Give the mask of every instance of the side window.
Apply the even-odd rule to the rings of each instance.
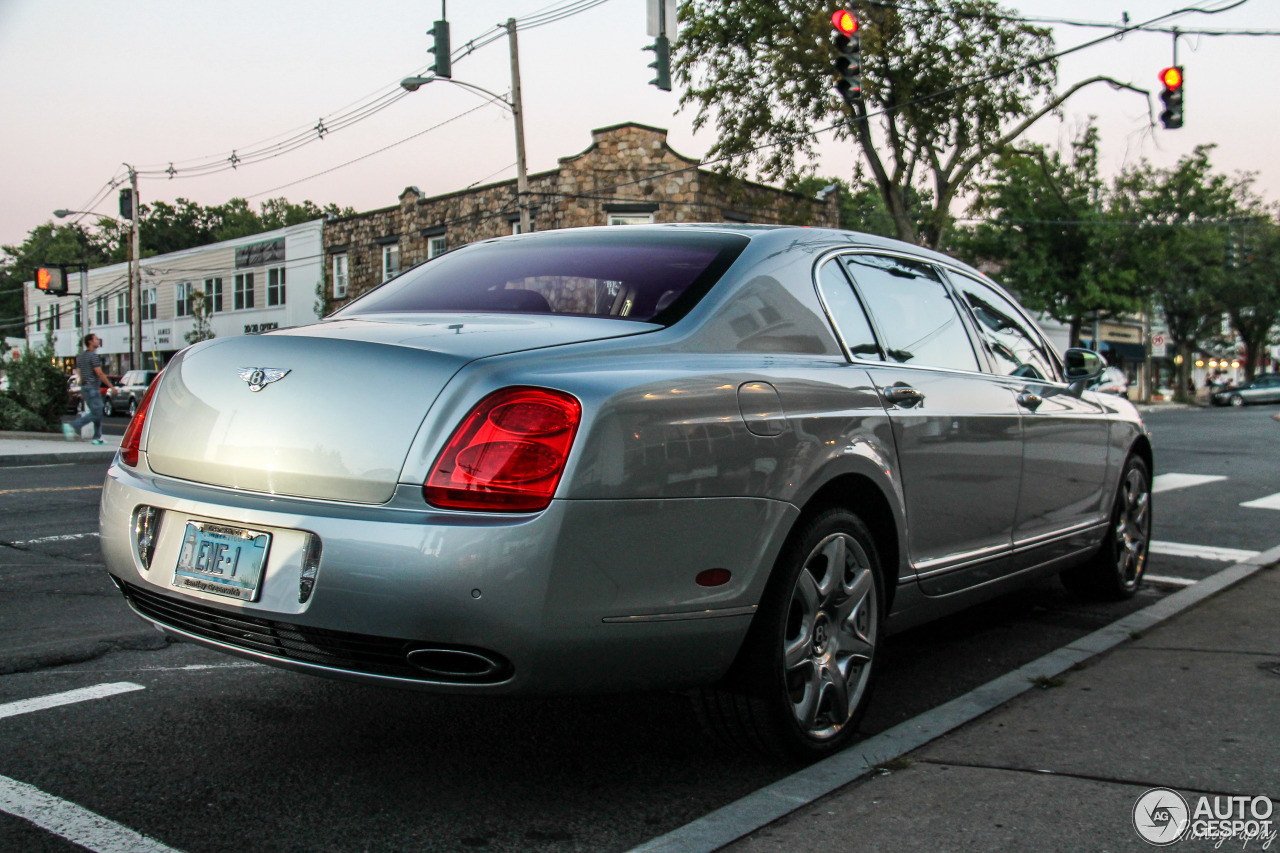
[[[843,339],[852,355],[861,359],[882,360],[881,353],[863,308],[848,279],[836,261],[832,260],[822,266],[818,274],[818,282],[822,297]]]
[[[1047,380],[1059,380],[1054,360],[1040,336],[1008,299],[984,283],[970,277],[955,275],[953,280],[973,312],[985,347],[992,354],[995,371],[1001,374]]]
[[[958,310],[940,276],[931,266],[903,259],[867,254],[845,255],[844,260],[875,323],[889,360],[908,364],[978,371],[978,361]]]

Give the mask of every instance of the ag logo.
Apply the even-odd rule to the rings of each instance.
[[[1189,825],[1190,813],[1186,801],[1179,793],[1166,788],[1153,788],[1144,793],[1135,804],[1132,815],[1133,825],[1141,837],[1147,842],[1156,846],[1166,846],[1180,839]]]

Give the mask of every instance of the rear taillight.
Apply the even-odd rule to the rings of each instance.
[[[120,448],[120,456],[122,463],[134,468],[138,463],[142,433],[151,400],[160,383],[161,375],[157,375],[145,393],[138,407],[123,436]]]
[[[564,469],[581,417],[581,404],[567,393],[538,388],[514,387],[495,392],[481,401],[456,430],[433,467],[423,490],[427,501],[435,506],[457,509],[508,512],[526,512],[544,509],[550,502]]]

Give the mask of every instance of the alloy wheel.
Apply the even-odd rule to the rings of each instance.
[[[794,720],[807,735],[820,741],[834,737],[849,722],[858,707],[869,682],[879,631],[879,614],[873,568],[864,548],[848,533],[835,533],[821,540],[806,559],[796,579],[789,604],[783,638],[784,678]]]
[[[1136,586],[1144,570],[1150,535],[1150,493],[1143,470],[1130,468],[1126,477],[1121,498],[1122,503],[1115,530],[1116,558],[1116,569],[1120,582],[1126,589]]]

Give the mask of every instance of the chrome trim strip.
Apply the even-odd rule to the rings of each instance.
[[[1010,545],[997,545],[959,554],[936,558],[915,563],[916,572],[918,577],[923,577],[927,574],[936,574],[941,571],[946,571],[952,568],[960,568],[993,556],[1010,553]],[[932,568],[945,565],[943,568]]]
[[[606,623],[636,624],[643,623],[696,620],[745,615],[752,615],[756,610],[758,605],[750,605],[741,607],[685,612],[627,616],[617,616],[603,617],[602,621]]]
[[[1014,552],[1016,553],[1044,545],[1057,540],[1095,529],[1104,529],[1109,522],[1105,518],[1097,521],[1086,522],[1058,531],[1040,535],[1022,540],[1014,544]]]

